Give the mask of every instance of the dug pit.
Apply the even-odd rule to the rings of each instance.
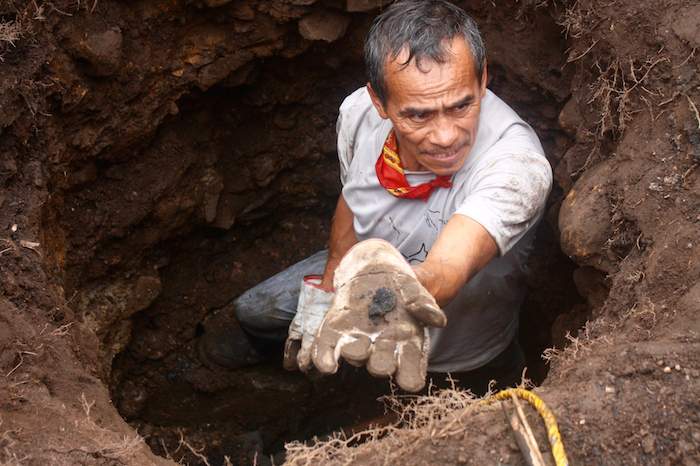
[[[264,463],[279,453],[286,440],[305,439],[339,428],[358,429],[384,414],[375,398],[388,392],[387,383],[351,370],[323,379],[282,371],[278,347],[253,353],[231,315],[230,301],[251,286],[323,247],[339,186],[333,125],[342,98],[364,83],[360,50],[367,25],[386,2],[361,0],[158,0],[110,1],[0,1],[0,464],[174,464],[167,457],[189,464]],[[543,384],[535,390],[556,414],[572,464],[696,464],[699,453],[700,309],[700,112],[698,6],[690,0],[528,1],[464,3],[483,29],[489,52],[491,88],[534,126],[544,144],[556,181],[531,262],[530,293],[522,313],[520,338],[528,353],[528,375]],[[289,464],[463,464],[518,463],[515,446],[500,409],[480,410],[462,393],[425,397],[422,412],[432,422],[448,421],[442,430],[413,425],[355,445],[344,441],[285,445]],[[202,335],[218,335],[238,353],[238,369],[219,368]]]
[[[107,8],[123,24],[104,33],[102,22],[92,19],[87,29],[95,34],[94,42],[78,39],[68,27],[65,31],[68,54],[79,59],[53,65],[89,77],[91,85],[104,87],[91,106],[98,116],[70,112],[71,100],[82,100],[79,81],[73,82],[62,103],[75,130],[72,147],[80,150],[66,165],[69,169],[54,174],[54,194],[45,211],[46,227],[54,244],[53,261],[62,273],[70,306],[100,338],[99,369],[119,412],[145,439],[155,454],[193,463],[206,457],[211,464],[251,462],[281,452],[284,442],[359,427],[384,415],[379,397],[390,392],[388,382],[370,379],[364,372],[345,368],[338,377],[321,379],[283,371],[279,348],[268,348],[264,355],[251,351],[233,316],[231,301],[248,288],[324,247],[340,186],[335,148],[335,118],[343,98],[365,82],[361,53],[362,41],[375,10],[352,13],[292,6],[269,8],[254,2],[243,2],[221,10],[182,8],[168,13],[188,26],[179,30],[142,5],[161,28],[138,50],[134,41],[142,27],[116,4]],[[575,140],[558,119],[571,91],[571,73],[565,65],[567,43],[549,11],[524,6],[496,10],[486,3],[470,10],[479,23],[489,51],[490,88],[536,129],[554,169]],[[545,348],[564,345],[566,333],[579,327],[589,315],[589,306],[576,292],[573,263],[560,251],[557,219],[564,189],[555,185],[530,263],[530,292],[522,313],[520,339],[527,352],[528,376],[538,383],[546,378],[547,368],[540,356]],[[202,358],[201,335],[224,330],[242,356],[236,369],[226,369]],[[133,116],[127,109],[117,120],[119,127],[99,116],[100,104],[111,108],[110,94],[150,110]],[[154,69],[168,70],[134,81],[126,69],[116,66],[126,61],[155,60]],[[124,80],[129,96],[103,82],[105,75]],[[607,292],[599,274],[579,280]],[[297,30],[289,19],[303,13],[308,20]],[[160,49],[177,43],[167,54]]]

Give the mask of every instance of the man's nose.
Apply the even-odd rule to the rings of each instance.
[[[459,127],[452,121],[450,119],[443,116],[435,119],[429,140],[432,145],[444,148],[446,149],[452,147],[457,141],[459,137]]]

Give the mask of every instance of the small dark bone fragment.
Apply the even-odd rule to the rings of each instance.
[[[393,291],[385,287],[381,287],[375,291],[374,295],[368,309],[368,314],[371,319],[376,319],[383,316],[387,313],[392,311],[396,306],[396,297]]]

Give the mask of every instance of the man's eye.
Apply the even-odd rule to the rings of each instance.
[[[418,122],[422,122],[427,120],[429,118],[430,114],[426,112],[424,113],[416,113],[411,115],[411,120]]]

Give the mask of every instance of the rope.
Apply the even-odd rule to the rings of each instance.
[[[531,391],[520,388],[511,388],[499,392],[487,399],[487,402],[509,400],[512,394],[526,401],[534,407],[544,421],[548,436],[549,441],[556,466],[567,466],[569,465],[555,416],[549,408],[545,405],[544,401]]]

